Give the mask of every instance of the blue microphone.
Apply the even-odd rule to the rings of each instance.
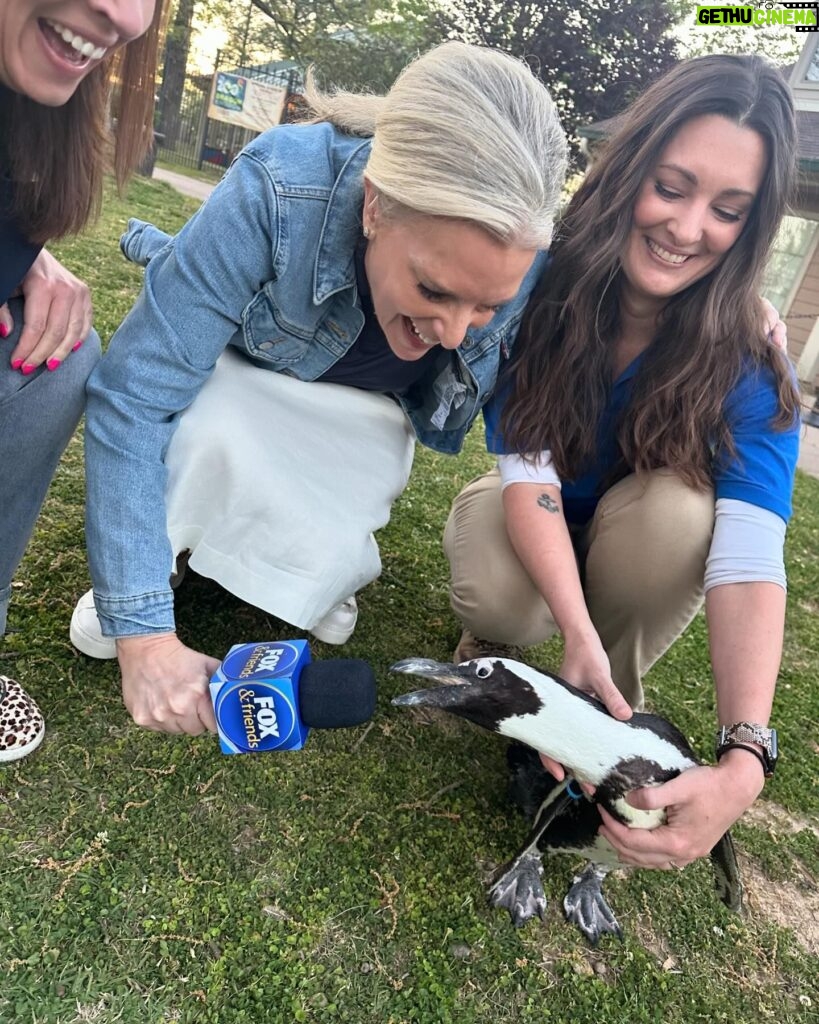
[[[375,710],[376,694],[375,678],[371,666],[361,659],[333,659],[312,663],[307,640],[291,640],[239,644],[232,647],[211,679],[210,686],[221,749],[226,755],[277,750],[299,750],[305,745],[310,728],[326,729],[351,727],[369,720]]]

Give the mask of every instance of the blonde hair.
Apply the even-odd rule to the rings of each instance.
[[[342,92],[320,93],[310,76],[305,96],[318,121],[328,121],[347,133],[374,137],[365,175],[379,191],[382,214],[399,206],[422,214],[474,221],[505,243],[525,248],[548,247],[566,168],[566,139],[549,93],[523,62],[496,50],[450,41],[434,48],[413,61],[402,72],[385,97]]]

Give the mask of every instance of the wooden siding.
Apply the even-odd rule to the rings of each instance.
[[[787,326],[788,334],[788,351],[794,363],[798,362],[815,321],[819,316],[819,247],[814,252],[810,262],[788,311],[784,318]]]

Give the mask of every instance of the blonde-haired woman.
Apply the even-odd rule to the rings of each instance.
[[[72,641],[92,657],[119,657],[125,703],[136,722],[152,729],[195,733],[215,727],[206,684],[217,661],[184,646],[175,635],[170,575],[177,555],[188,550],[192,567],[243,599],[329,643],[343,643],[356,625],[355,593],[381,571],[374,531],[384,525],[409,476],[415,439],[438,451],[455,453],[494,386],[500,362],[507,356],[550,237],[565,167],[565,139],[548,93],[521,61],[487,49],[449,42],[420,57],[405,70],[386,97],[311,95],[316,117],[310,124],[278,127],[263,134],[242,152],[208,202],[173,240],[148,224],[133,223],[122,244],[128,256],[147,265],[144,291],[90,381],[87,442],[89,560],[95,589],[80,600],[72,622]]]
[[[109,94],[116,67],[121,85],[114,167],[121,182],[139,161],[149,142],[161,4],[145,0],[0,0],[0,352],[0,465],[0,637],[5,633],[12,579],[32,531],[55,467],[83,411],[86,380],[99,356],[99,340],[91,327],[92,306],[88,288],[42,248],[47,241],[82,229],[98,209],[108,157]],[[35,749],[45,735],[42,714],[16,681],[0,675],[0,762],[15,760]]]

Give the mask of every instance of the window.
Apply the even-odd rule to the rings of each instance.
[[[819,81],[819,48],[816,48],[811,57],[810,62],[804,76],[804,81],[814,83]]]
[[[787,314],[794,288],[799,284],[799,276],[806,259],[812,249],[817,226],[817,222],[793,216],[785,216],[779,230],[765,274],[763,289],[764,294],[783,315]]]

